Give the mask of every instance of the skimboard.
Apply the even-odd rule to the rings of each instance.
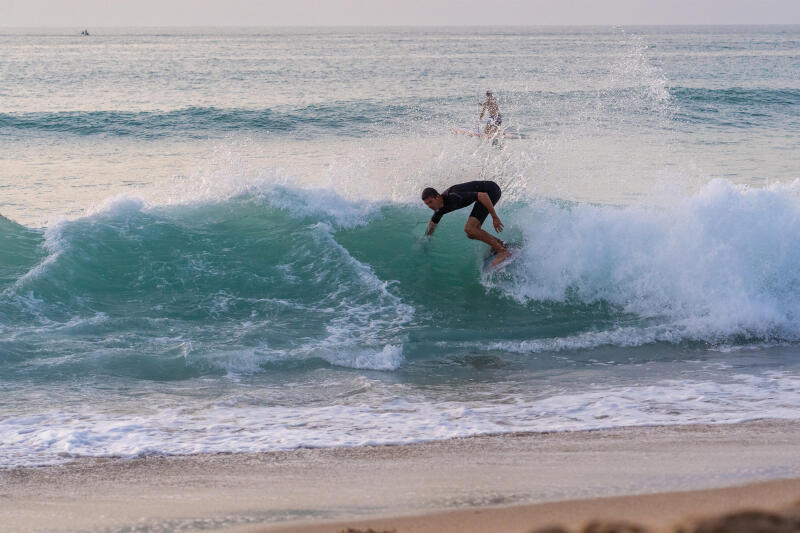
[[[489,139],[523,139],[521,135],[504,131],[500,131],[492,134],[486,134],[479,130],[469,130],[455,127],[451,129],[453,133],[459,135],[463,135],[471,137]]]
[[[469,130],[457,128],[453,127],[452,130],[453,133],[472,137],[486,137],[486,135],[479,131],[473,130]]]
[[[495,259],[497,254],[493,250],[485,257],[483,265],[483,272],[489,274],[504,270],[509,265],[517,260],[521,255],[521,246],[517,244],[506,244],[506,249],[510,252],[510,256],[497,265],[492,264]]]

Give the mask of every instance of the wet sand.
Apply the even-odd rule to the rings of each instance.
[[[423,533],[490,532],[526,533],[559,525],[575,532],[593,521],[609,524],[622,521],[642,526],[654,532],[670,532],[680,525],[691,525],[699,518],[713,517],[720,514],[753,509],[779,511],[800,504],[800,478],[750,484],[738,487],[578,500],[506,507],[457,510],[408,516],[345,521],[321,524],[312,522],[263,528],[264,533],[332,533],[348,529]]]
[[[490,436],[399,446],[297,450],[286,452],[121,459],[81,459],[64,465],[0,471],[0,521],[10,531],[206,530],[249,531],[337,531],[347,526],[404,531],[525,531],[554,522],[573,526],[602,512],[661,527],[688,514],[717,512],[746,506],[781,507],[800,500],[800,469],[800,422],[761,421],[741,424],[635,428],[583,432]],[[749,484],[732,490],[706,490]],[[778,482],[752,484],[766,479]]]

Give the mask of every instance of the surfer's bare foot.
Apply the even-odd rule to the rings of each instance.
[[[507,250],[503,250],[503,251],[497,253],[497,254],[495,258],[492,263],[492,266],[496,266],[511,257],[511,253]]]

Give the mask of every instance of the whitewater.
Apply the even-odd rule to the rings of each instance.
[[[793,27],[585,28],[362,30],[96,30],[90,41],[61,31],[3,30],[0,69],[5,75],[0,111],[0,467],[64,462],[78,457],[239,452],[402,443],[484,434],[797,418],[800,391],[800,175],[798,168],[800,29]],[[465,210],[446,215],[432,239],[423,236],[431,212],[419,200],[420,190],[475,179],[493,179],[504,189],[498,211],[506,227],[503,239],[521,244],[521,258],[498,273],[483,273],[484,245],[464,237]],[[450,134],[452,126],[475,128],[477,100],[488,87],[495,91],[510,129],[523,137],[496,144]]]

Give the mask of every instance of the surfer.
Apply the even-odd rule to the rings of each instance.
[[[486,91],[486,101],[477,103],[482,107],[479,118],[481,121],[488,110],[489,120],[484,129],[484,134],[489,135],[497,133],[502,123],[502,118],[497,101],[491,91]]]
[[[464,229],[468,238],[482,241],[489,245],[497,255],[491,265],[497,266],[511,256],[501,240],[492,236],[481,227],[487,216],[491,213],[494,228],[498,233],[503,231],[503,225],[494,208],[501,195],[501,188],[494,181],[472,181],[451,186],[440,194],[433,188],[429,187],[424,189],[422,193],[422,200],[431,209],[435,211],[428,225],[426,235],[432,235],[443,215],[455,210],[474,204]]]

